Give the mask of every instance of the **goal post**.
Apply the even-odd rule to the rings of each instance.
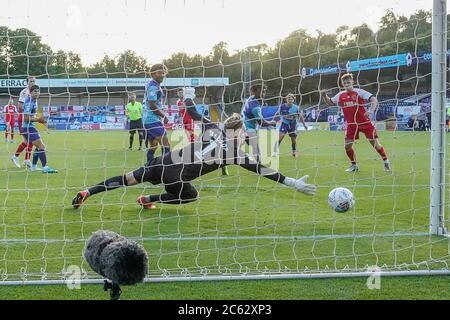
[[[445,173],[446,165],[446,136],[448,125],[446,121],[447,111],[447,72],[448,68],[447,61],[447,38],[448,34],[447,27],[447,0],[433,0],[432,37],[432,110],[431,133],[431,164],[430,171],[431,175],[430,196],[430,233],[434,235],[448,235],[446,230],[445,213],[447,206],[445,202],[446,184],[446,177]]]

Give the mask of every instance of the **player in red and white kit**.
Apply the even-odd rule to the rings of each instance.
[[[342,108],[347,127],[345,139],[345,147],[346,153],[351,162],[351,166],[345,171],[350,172],[354,172],[358,171],[355,152],[353,148],[354,141],[359,139],[359,134],[363,132],[365,136],[384,161],[384,171],[391,171],[389,161],[383,146],[379,143],[377,131],[370,119],[374,114],[378,106],[378,101],[376,97],[370,93],[362,89],[354,88],[354,82],[353,75],[348,73],[341,76],[341,82],[345,90],[340,92],[331,98],[327,95],[326,91],[322,91],[322,97],[329,106],[338,106]],[[369,111],[366,110],[365,105],[370,103]]]
[[[18,103],[18,122],[19,132],[22,133],[23,111],[23,106],[25,102],[26,98],[30,96],[30,92],[29,90],[32,86],[36,84],[36,78],[33,76],[29,76],[27,79],[27,87],[23,89],[20,93]],[[22,143],[17,147],[15,154],[11,158],[11,159],[16,167],[21,168],[18,156],[26,149],[24,165],[29,168],[31,168],[31,163],[30,158],[33,146],[33,145],[24,139]]]
[[[179,98],[176,103],[179,109],[180,116],[182,120],[183,126],[184,129],[187,135],[188,139],[191,143],[195,141],[195,135],[194,131],[195,127],[194,121],[187,111],[184,102],[184,92],[183,88],[180,88],[177,92],[178,98]],[[190,88],[186,88],[187,91]]]
[[[11,97],[8,102],[8,104],[3,107],[3,113],[5,113],[5,126],[6,124],[5,133],[5,142],[8,142],[8,134],[10,134],[11,138],[10,142],[14,144],[14,135],[15,121],[15,117],[18,111],[17,107],[13,104],[13,100]]]

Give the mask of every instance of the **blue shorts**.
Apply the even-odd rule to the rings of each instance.
[[[150,124],[146,124],[144,125],[146,137],[146,139],[151,140],[164,136],[166,133],[166,131],[163,123],[159,121]]]
[[[29,144],[30,144],[35,141],[41,139],[39,133],[35,127],[23,127],[21,133],[24,138],[27,142]]]
[[[285,123],[283,121],[279,129],[279,132],[285,134],[289,134],[290,137],[296,137],[297,135],[297,123]]]

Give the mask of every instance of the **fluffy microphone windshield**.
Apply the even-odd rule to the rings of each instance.
[[[148,271],[148,257],[146,251],[141,245],[114,232],[110,231],[99,230],[92,235],[88,240],[85,248],[84,257],[93,270],[102,276],[120,285],[132,285],[143,281]]]

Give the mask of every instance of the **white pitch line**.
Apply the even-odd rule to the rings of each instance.
[[[410,185],[402,185],[396,184],[392,185],[372,184],[365,184],[363,185],[355,183],[355,181],[347,181],[343,184],[349,185],[347,186],[354,185],[356,189],[360,187],[371,187],[369,188],[386,187],[390,188],[397,187],[407,187],[411,188],[412,186],[417,187],[424,188],[428,188],[431,186],[429,185],[417,185],[419,184],[414,185],[408,184]],[[222,185],[211,185],[203,184],[201,187],[208,188],[229,188],[233,189],[246,188],[257,188],[257,186],[255,185],[241,185],[237,187],[236,186]],[[341,183],[331,184],[318,184],[317,187],[320,188],[332,188],[343,183],[339,182]],[[196,183],[196,187],[200,187],[200,186],[200,183]],[[265,188],[265,186],[259,186],[259,188]]]
[[[347,181],[343,182],[337,182],[334,184],[318,184],[317,186],[320,188],[332,188],[338,185],[344,184],[348,186],[355,186],[356,189],[360,187],[367,187],[371,188],[384,187],[388,188],[399,187],[404,187],[429,188],[431,185],[421,184],[410,185],[390,184],[357,184],[357,181]],[[201,190],[201,188],[212,188],[235,189],[239,190],[241,188],[265,188],[269,189],[269,186],[246,185],[232,186],[234,185],[206,184],[202,184],[201,181],[195,181],[194,185]],[[15,189],[1,189],[0,187],[0,192],[9,193],[15,192],[30,191],[40,191],[44,190],[51,191],[60,191],[62,188],[37,188]],[[149,185],[144,185],[130,186],[126,189],[157,189],[163,187],[162,185]],[[68,187],[67,190],[78,190],[83,187]]]
[[[143,237],[145,238],[130,237],[129,239],[137,241],[204,241],[227,240],[293,240],[291,241],[300,240],[318,240],[347,239],[373,238],[392,237],[415,237],[432,236],[428,233],[424,232],[399,232],[397,233],[389,233],[375,234],[371,233],[363,234],[337,234],[333,235],[329,234],[325,235],[297,236],[274,236],[270,235],[264,236],[265,235],[257,236],[220,236],[216,237],[212,236],[204,237]],[[65,243],[78,242],[83,242],[88,239],[7,239],[1,239],[0,244],[17,244],[40,243],[56,243],[61,242]]]

